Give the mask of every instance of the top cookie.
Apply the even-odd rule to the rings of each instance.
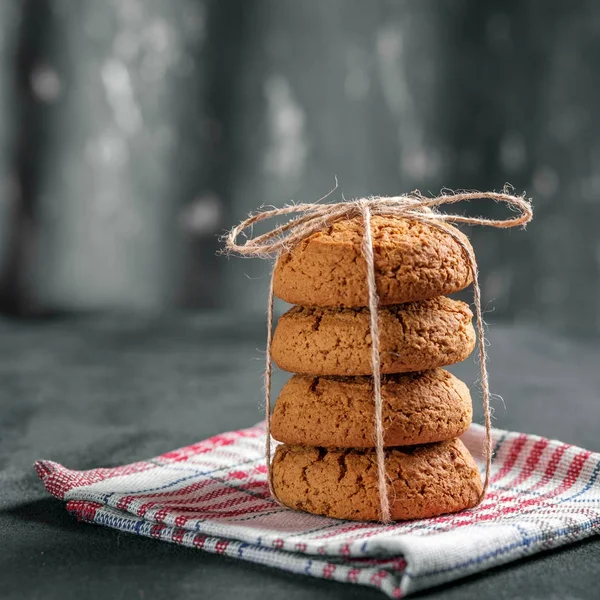
[[[371,221],[377,290],[381,305],[399,304],[451,294],[468,286],[472,280],[470,269],[461,247],[452,237],[433,226],[420,222],[392,216],[373,216]],[[366,264],[362,254],[363,226],[361,218],[338,221],[325,230],[314,234],[301,242],[290,251],[279,257],[274,272],[274,292],[277,297],[289,303],[305,306],[319,306],[362,307],[368,305],[368,292],[366,278]],[[468,246],[468,238],[454,228],[454,230]]]

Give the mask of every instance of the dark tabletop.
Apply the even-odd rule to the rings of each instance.
[[[46,494],[31,465],[37,458],[49,458],[77,469],[110,466],[147,458],[224,431],[249,426],[260,420],[263,325],[261,318],[210,314],[150,318],[120,316],[0,323],[0,598],[68,598],[80,596],[93,599],[204,598],[292,599],[384,598],[379,591],[303,577],[79,522],[67,513],[62,503]],[[600,341],[561,338],[527,327],[490,326],[491,389],[505,399],[495,399],[495,426],[542,434],[600,452]],[[593,538],[563,549],[543,554],[419,595],[431,598],[545,598],[596,598],[600,541]],[[471,384],[477,379],[477,365],[471,359],[451,370]],[[277,373],[274,388],[278,388],[287,375]]]

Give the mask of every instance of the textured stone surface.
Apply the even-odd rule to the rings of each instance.
[[[9,322],[0,320],[0,517],[0,573],[9,575],[2,579],[2,600],[83,598],[110,600],[120,597],[185,600],[207,589],[215,600],[243,597],[249,600],[272,600],[284,597],[290,600],[382,600],[381,592],[277,571],[241,561],[77,522],[59,501],[47,495],[31,466],[37,458],[50,458],[75,469],[111,466],[147,458],[225,431],[245,427],[261,419],[263,354],[258,350],[264,348],[264,315],[207,314],[157,318],[118,317]],[[600,343],[556,336],[528,327],[513,328],[494,323],[490,324],[490,377],[492,391],[503,396],[505,404],[495,399],[495,426],[535,433],[598,451],[598,390],[600,386]],[[596,598],[600,540],[590,539],[419,595],[434,600],[512,600],[516,598]],[[476,362],[469,360],[451,369],[472,386],[478,377]],[[274,370],[274,395],[289,376]],[[475,420],[481,422],[480,398],[473,388]]]
[[[286,384],[278,397],[272,420],[271,432],[274,438],[287,444],[314,446],[355,448],[374,448],[374,409],[372,377],[320,377],[294,375]],[[386,446],[403,446],[448,440],[459,436],[468,428],[472,417],[472,402],[467,386],[447,371],[438,369],[419,373],[382,376],[383,420]]]
[[[294,307],[279,318],[272,342],[272,357],[276,364],[286,371],[318,375],[371,375],[371,341],[368,309],[349,309]],[[425,370],[456,363],[466,359],[474,347],[475,335],[471,322],[472,314],[467,304],[444,297],[417,302],[379,308],[381,373],[398,373]]]
[[[329,450],[322,448],[282,445],[277,447],[273,463],[273,486],[279,500],[291,508],[337,518],[357,520],[377,520],[380,516],[376,458],[374,450]],[[481,478],[473,458],[459,439],[428,445],[386,450],[386,468],[392,520],[401,520],[430,517],[474,507],[482,490]]]
[[[395,217],[374,216],[371,221],[377,289],[380,305],[398,304],[450,294],[465,288],[471,281],[471,273],[462,248],[451,236],[430,225]],[[355,219],[338,221],[324,231],[314,234],[280,257],[274,271],[274,294],[289,303],[307,306],[334,306],[357,307],[368,306],[368,290],[366,278],[366,264],[362,254],[363,228],[361,219]],[[470,248],[470,244],[465,235],[455,231]]]

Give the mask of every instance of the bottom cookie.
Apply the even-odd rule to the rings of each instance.
[[[277,446],[272,467],[273,487],[278,500],[290,508],[335,518],[367,521],[380,519],[380,506],[378,490],[376,457],[374,450],[332,449],[284,445]],[[457,439],[421,446],[386,449],[386,465],[391,516],[392,520],[405,520],[431,517],[458,511],[476,506],[482,490],[482,482],[474,460],[462,442]]]

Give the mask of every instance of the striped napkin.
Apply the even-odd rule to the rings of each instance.
[[[495,456],[490,491],[478,508],[453,515],[389,525],[341,521],[283,509],[268,497],[263,448],[264,424],[248,429],[226,433],[149,460],[114,468],[74,471],[50,461],[39,461],[35,467],[47,490],[62,501],[78,519],[141,535],[221,554],[309,576],[374,587],[395,598],[453,580],[600,532],[600,454],[532,435],[495,430],[494,435]],[[481,464],[482,428],[474,424],[462,439]]]

